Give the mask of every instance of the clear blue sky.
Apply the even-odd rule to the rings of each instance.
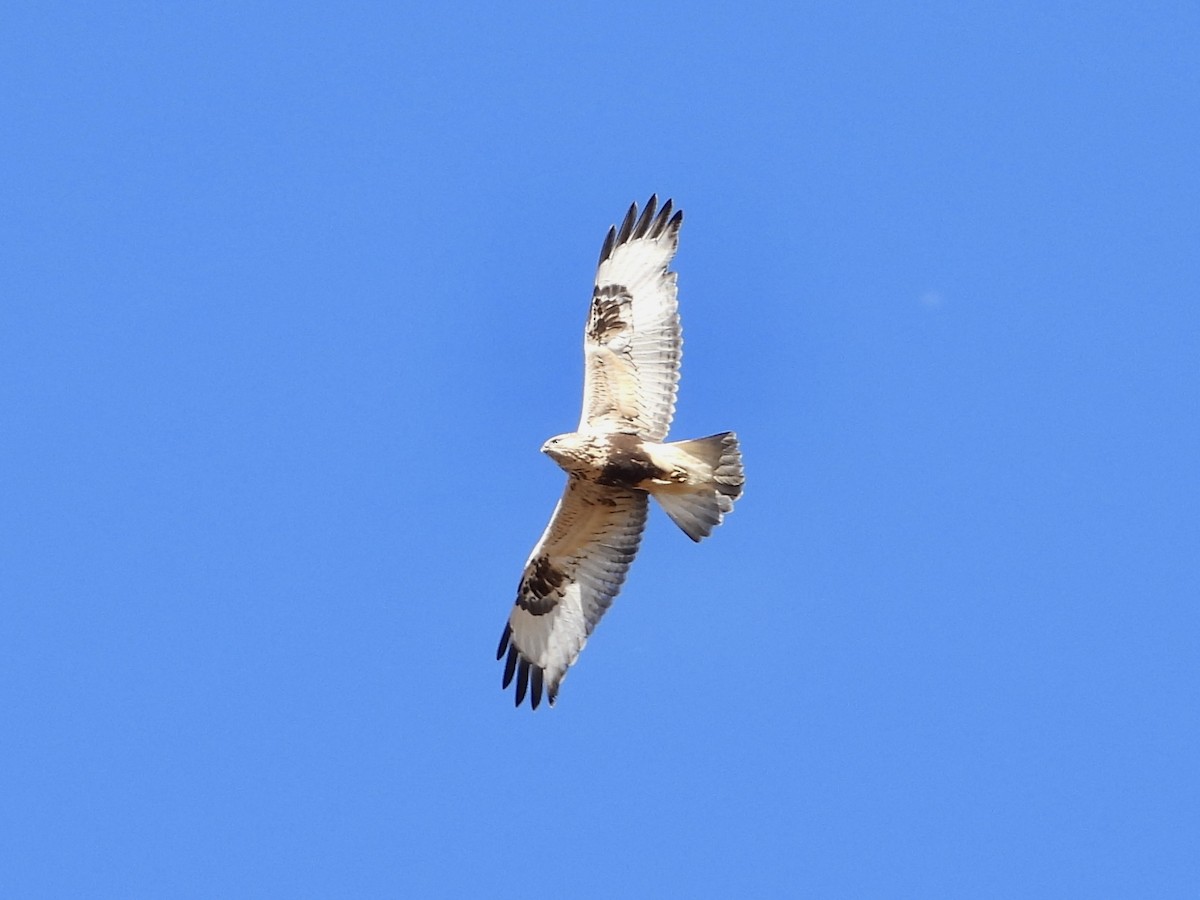
[[[820,897],[1195,897],[1200,881],[1200,9],[1194,3],[1128,4],[650,4],[607,1],[461,8],[389,3],[16,3],[0,25],[3,199],[0,217],[0,842],[3,897],[796,896]],[[578,421],[583,320],[604,229],[653,191],[686,210],[678,268],[686,347],[675,437],[738,430],[749,470],[746,497],[713,539],[694,546],[656,509],[628,584],[549,709],[515,711],[493,654],[525,558],[549,517],[564,477],[538,446]]]

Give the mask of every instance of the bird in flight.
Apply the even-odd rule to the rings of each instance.
[[[502,687],[516,681],[515,702],[519,707],[528,695],[535,710],[545,693],[552,706],[564,677],[624,582],[644,531],[649,496],[654,496],[673,521],[695,542],[709,535],[742,494],[744,479],[739,444],[732,431],[689,441],[665,442],[674,411],[682,348],[675,273],[667,269],[677,249],[683,211],[673,212],[670,199],[659,210],[653,195],[639,216],[636,203],[631,205],[620,227],[610,227],[601,251],[584,338],[585,366],[583,409],[576,431],[552,437],[540,448],[567,472],[567,485],[545,531],[526,562],[514,604],[499,645],[496,658],[505,660]]]

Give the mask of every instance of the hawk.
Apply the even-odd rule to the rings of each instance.
[[[667,269],[677,249],[683,211],[673,213],[670,199],[659,209],[653,195],[639,216],[636,203],[631,205],[619,229],[611,226],[603,243],[584,337],[585,363],[583,411],[576,431],[552,437],[540,448],[567,472],[567,485],[545,531],[526,562],[515,602],[496,654],[505,661],[502,688],[516,680],[515,701],[519,707],[527,696],[536,710],[545,692],[552,706],[564,677],[624,582],[644,531],[649,497],[654,496],[669,516],[695,542],[709,535],[743,492],[744,475],[737,437],[732,431],[690,441],[664,442],[674,413],[682,346],[675,273]]]

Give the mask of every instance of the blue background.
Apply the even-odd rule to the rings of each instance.
[[[1193,3],[656,4],[608,2],[460,7],[390,3],[12,4],[0,29],[3,192],[0,244],[0,780],[3,896],[430,896],[1195,897],[1200,889],[1200,523],[1200,9]],[[738,430],[749,467],[746,498],[713,539],[695,547],[656,509],[631,579],[564,685],[557,709],[514,711],[493,655],[524,560],[561,492],[562,473],[536,449],[579,417],[582,326],[603,231],[654,190],[687,211],[677,266],[686,345],[675,437]]]

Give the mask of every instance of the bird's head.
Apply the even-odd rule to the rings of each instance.
[[[588,439],[576,433],[569,433],[552,437],[542,445],[541,450],[553,459],[563,468],[569,472],[579,469],[586,459]]]

